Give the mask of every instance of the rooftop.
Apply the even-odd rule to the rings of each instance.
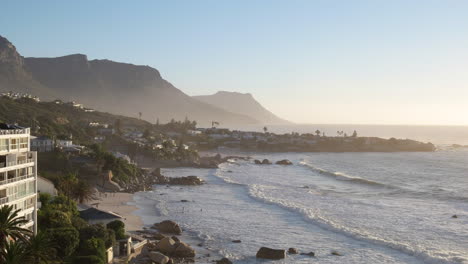
[[[91,207],[80,212],[80,217],[87,221],[94,220],[101,220],[116,219],[120,219],[123,217],[119,215],[112,212],[105,211],[92,207]]]
[[[29,134],[30,132],[29,128],[25,128],[17,125],[12,124],[0,123],[0,135],[22,134]]]

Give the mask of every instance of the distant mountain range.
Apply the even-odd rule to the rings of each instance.
[[[257,101],[254,98],[250,93],[244,93],[246,94],[235,92],[220,91],[212,95],[192,96],[194,98],[203,102],[217,107],[223,109],[227,111],[249,116],[265,124],[285,124],[290,122],[280,118],[268,110],[264,107]]]
[[[201,126],[209,126],[213,120],[225,125],[246,124],[281,123],[285,122],[266,110],[249,95],[221,92],[211,96],[191,97],[184,93],[162,78],[158,70],[147,66],[142,66],[105,60],[88,60],[86,55],[77,54],[54,58],[25,58],[20,55],[12,43],[0,36],[0,92],[12,91],[33,94],[44,100],[61,99],[67,101],[76,101],[94,109],[129,116],[137,116],[140,111],[143,119],[154,123],[158,119],[162,122],[166,122],[173,118],[177,120],[182,120],[186,118],[197,121]],[[235,101],[236,104],[226,103]]]

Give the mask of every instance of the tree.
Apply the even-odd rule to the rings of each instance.
[[[51,239],[43,232],[39,232],[36,236],[32,236],[29,240],[26,247],[26,251],[28,256],[33,264],[48,263],[52,260],[55,254],[54,249],[55,249],[55,245]]]
[[[355,129],[352,135],[352,137],[357,137],[357,132]]]
[[[62,258],[69,257],[75,250],[79,244],[79,233],[75,228],[71,227],[65,227],[63,228],[57,228],[47,229],[47,233],[53,241],[60,241],[57,245],[57,255]]]
[[[59,183],[58,188],[60,192],[69,197],[73,197],[73,193],[75,185],[78,183],[78,180],[75,173],[69,173],[59,180]]]
[[[139,112],[138,115],[139,115],[139,119],[143,118],[142,117],[142,112]]]
[[[4,206],[0,208],[0,249],[5,248],[9,238],[15,241],[19,240],[24,241],[33,233],[28,229],[20,227],[30,222],[23,217],[18,216],[20,210],[14,210],[14,206]]]
[[[319,135],[320,137],[321,131],[317,129],[315,132],[315,133],[318,137]]]
[[[267,133],[268,129],[265,125],[263,129],[264,133]]]
[[[93,199],[94,195],[94,190],[91,185],[90,186],[87,182],[80,180],[74,187],[73,197],[80,203],[84,203],[86,201]]]
[[[0,263],[7,264],[23,264],[27,263],[28,257],[25,244],[21,242],[10,242],[1,247],[0,258]]]

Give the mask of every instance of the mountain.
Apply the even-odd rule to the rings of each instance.
[[[244,115],[250,116],[254,118],[264,124],[286,124],[291,122],[280,118],[268,110],[264,107],[257,101],[254,98],[250,93],[244,93],[246,94],[235,92],[220,91],[212,95],[192,96],[196,99],[200,101],[223,109],[227,111]]]
[[[17,91],[15,92],[40,94],[49,98],[54,96],[54,92],[50,89],[42,85],[38,82],[34,80],[29,72],[25,71],[24,66],[24,60],[16,50],[15,46],[4,37],[0,36],[0,92]]]
[[[212,105],[204,103],[187,95],[162,78],[158,70],[147,66],[142,66],[105,60],[88,60],[87,55],[77,54],[54,58],[23,58],[6,38],[0,38],[0,91],[26,92],[37,96],[44,100],[60,99],[69,101],[73,100],[95,109],[128,116],[137,116],[140,111],[143,119],[154,123],[158,117],[161,122],[166,122],[173,118],[177,120],[182,120],[186,118],[197,121],[201,126],[208,126],[214,120],[224,124],[255,124],[260,122],[256,119],[245,115],[230,112]]]

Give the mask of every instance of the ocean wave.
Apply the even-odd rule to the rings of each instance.
[[[333,232],[345,236],[349,238],[398,251],[408,255],[413,256],[427,263],[441,264],[439,263],[455,264],[466,263],[467,259],[455,252],[436,253],[431,251],[425,251],[417,245],[413,246],[402,241],[389,240],[367,231],[354,229],[354,228],[342,225],[322,215],[319,209],[313,208],[307,208],[293,202],[276,197],[268,196],[264,190],[270,187],[255,184],[249,185],[248,195],[255,200],[262,202],[266,204],[271,204],[292,212],[301,215],[305,221],[309,222],[325,230]]]
[[[374,186],[384,187],[391,188],[396,188],[393,186],[378,182],[362,178],[348,175],[344,173],[340,172],[335,172],[326,170],[315,166],[303,161],[302,160],[299,164],[308,168],[320,174],[321,175],[329,176],[333,177],[338,180],[351,182],[360,184],[364,184]]]

